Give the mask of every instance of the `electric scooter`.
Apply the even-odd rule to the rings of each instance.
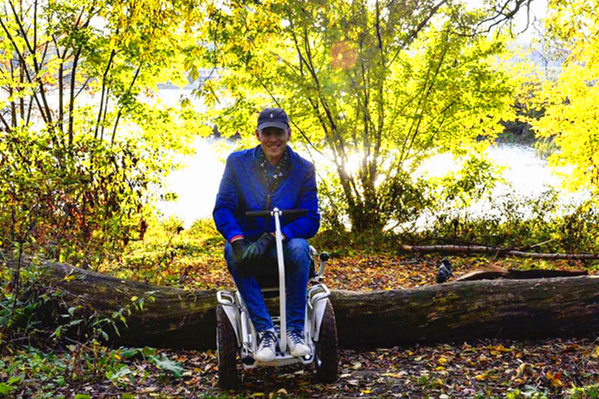
[[[239,292],[222,290],[217,292],[216,320],[217,324],[218,386],[224,389],[234,388],[240,383],[239,362],[243,369],[267,366],[280,366],[298,363],[315,365],[316,375],[320,381],[327,383],[336,381],[338,373],[338,346],[337,331],[334,310],[329,299],[330,291],[320,280],[324,271],[325,264],[330,256],[324,251],[318,258],[320,262],[317,271],[315,267],[317,251],[310,246],[311,264],[310,280],[313,284],[307,289],[307,302],[305,313],[304,336],[311,352],[303,357],[293,357],[288,350],[286,328],[286,299],[285,270],[280,220],[281,216],[298,216],[306,214],[307,210],[280,210],[276,207],[271,211],[258,211],[246,212],[246,217],[274,217],[276,249],[278,268],[278,286],[261,286],[263,295],[267,297],[278,292],[279,300],[279,315],[272,318],[277,333],[278,349],[274,359],[267,362],[261,362],[254,357],[258,347],[258,335],[251,321],[245,304]]]

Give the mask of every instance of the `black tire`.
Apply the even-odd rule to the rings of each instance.
[[[238,387],[240,383],[237,358],[238,352],[237,339],[233,328],[224,310],[222,305],[219,304],[216,309],[217,335],[218,380],[218,386],[222,389],[232,389]]]
[[[316,353],[320,363],[317,360],[315,361],[317,378],[324,383],[331,383],[337,380],[338,374],[338,340],[336,323],[334,311],[330,300],[326,298],[326,305],[320,330],[318,343],[316,341]]]

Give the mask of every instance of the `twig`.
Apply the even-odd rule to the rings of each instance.
[[[524,257],[530,258],[549,259],[585,260],[599,260],[599,254],[591,254],[587,253],[581,254],[543,253],[527,252],[517,250],[505,249],[497,247],[488,246],[472,245],[461,246],[455,245],[439,245],[421,246],[401,245],[402,249],[412,252],[418,252],[429,253],[433,252],[446,253],[457,253],[461,254],[478,253],[485,253],[497,255]]]

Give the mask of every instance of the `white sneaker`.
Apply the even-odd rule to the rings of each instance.
[[[302,357],[310,354],[311,352],[310,348],[306,343],[304,337],[303,332],[296,330],[288,330],[287,333],[287,344],[289,348],[291,355],[295,357]]]
[[[276,354],[276,349],[277,339],[274,331],[267,330],[259,333],[259,343],[258,348],[255,355],[255,359],[262,362],[266,362],[270,361],[274,359]]]

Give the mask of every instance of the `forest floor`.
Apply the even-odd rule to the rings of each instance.
[[[340,353],[339,380],[325,386],[316,380],[312,367],[300,366],[244,370],[240,390],[222,391],[217,388],[217,363],[215,351],[197,351],[118,348],[106,348],[93,341],[82,343],[51,340],[31,342],[28,337],[2,336],[0,331],[0,397],[15,398],[208,398],[215,397],[264,398],[287,397],[474,398],[599,398],[599,341],[594,337],[559,338],[519,341],[496,338],[428,345],[416,345],[364,350],[342,349]],[[441,255],[416,256],[393,253],[352,252],[348,254],[334,256],[328,264],[324,282],[332,289],[377,290],[408,288],[434,284]],[[198,253],[184,246],[176,254],[146,248],[143,254],[132,252],[123,261],[127,268],[101,270],[126,278],[196,289],[232,287],[220,250]],[[576,262],[524,260],[515,258],[469,257],[448,257],[454,268],[454,278],[476,269],[493,267],[527,269],[586,269],[593,273],[596,267]],[[160,259],[151,258],[148,253],[157,254]]]

